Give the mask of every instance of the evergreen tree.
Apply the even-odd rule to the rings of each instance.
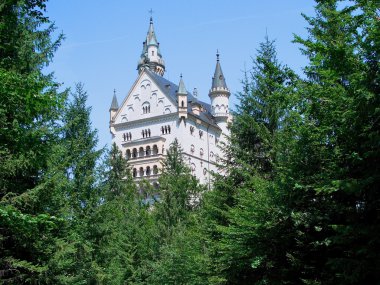
[[[97,218],[96,214],[101,203],[104,198],[99,182],[98,171],[96,165],[100,158],[103,150],[96,150],[97,138],[96,131],[92,129],[90,119],[91,108],[86,106],[87,96],[82,84],[77,84],[71,100],[67,102],[63,117],[62,137],[61,144],[56,150],[63,158],[54,170],[62,175],[55,174],[59,177],[64,177],[57,186],[60,190],[62,200],[64,201],[61,206],[61,214],[65,219],[65,226],[61,229],[62,237],[56,242],[57,249],[49,265],[50,271],[48,278],[49,282],[56,284],[80,284],[96,280],[97,266],[94,255],[94,247],[97,229],[100,222]]]
[[[380,237],[378,205],[380,201],[377,186],[379,182],[379,153],[378,149],[379,133],[378,123],[379,91],[379,13],[377,1],[354,1],[348,2],[332,1],[317,1],[315,17],[305,17],[309,24],[309,35],[306,40],[296,36],[296,41],[302,44],[304,53],[308,56],[310,62],[306,69],[307,79],[300,92],[301,96],[300,106],[302,123],[295,127],[295,138],[288,156],[282,163],[289,171],[283,175],[289,191],[293,196],[292,213],[295,226],[294,239],[298,241],[298,245],[290,255],[298,269],[299,279],[308,284],[377,284],[379,279],[380,260],[376,251]]]
[[[42,70],[50,61],[63,36],[61,34],[54,41],[51,34],[56,28],[45,15],[45,0],[17,1],[3,1],[0,5],[0,191],[0,282],[6,284],[29,284],[39,282],[46,271],[46,265],[51,255],[61,222],[51,210],[56,193],[53,189],[48,188],[43,182],[48,171],[49,158],[58,138],[58,130],[55,123],[63,106],[66,94],[57,92],[58,85],[50,74],[46,75]]]
[[[266,283],[275,284],[281,280],[283,267],[287,266],[285,254],[289,240],[286,233],[289,225],[287,221],[289,214],[284,203],[284,194],[276,187],[277,171],[277,160],[280,155],[279,150],[279,142],[292,106],[296,89],[297,77],[292,70],[278,62],[274,42],[266,38],[261,44],[253,63],[253,68],[251,72],[246,74],[243,83],[243,92],[239,93],[240,102],[234,115],[234,120],[231,126],[231,143],[227,150],[230,160],[225,162],[227,177],[216,176],[216,181],[213,190],[206,196],[204,217],[206,217],[205,232],[209,237],[211,246],[209,252],[214,264],[210,264],[210,279],[214,283],[243,284]]]
[[[155,213],[157,222],[162,228],[161,237],[163,238],[171,236],[173,230],[177,224],[186,223],[190,212],[193,209],[198,205],[200,197],[200,188],[196,179],[191,173],[190,170],[184,161],[181,147],[176,138],[167,151],[167,156],[163,163],[163,169],[159,179],[159,202],[155,204]]]

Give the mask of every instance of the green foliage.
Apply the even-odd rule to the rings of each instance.
[[[186,223],[191,210],[196,208],[199,202],[201,189],[195,177],[191,175],[190,170],[184,161],[181,148],[176,138],[167,151],[167,155],[163,165],[163,169],[159,181],[159,202],[155,206],[155,213],[157,221],[161,227],[161,238],[170,237],[177,224]]]
[[[56,219],[49,210],[56,191],[50,191],[43,182],[48,171],[49,157],[58,140],[58,134],[55,122],[63,106],[66,94],[57,92],[58,85],[51,76],[42,74],[42,68],[49,63],[52,55],[62,39],[61,35],[53,42],[51,35],[55,28],[48,18],[43,16],[45,1],[1,1],[0,8],[0,209],[1,213],[0,228],[0,260],[1,282],[5,284],[29,284],[39,282],[47,269],[46,264],[53,250],[55,238],[62,223],[61,219]]]

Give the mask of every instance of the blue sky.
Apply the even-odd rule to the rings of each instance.
[[[155,30],[166,65],[165,77],[173,82],[178,83],[181,72],[188,91],[192,91],[195,86],[198,90],[198,95],[201,100],[209,102],[208,94],[216,61],[216,50],[219,49],[222,68],[232,95],[230,107],[238,103],[234,94],[241,90],[240,82],[245,66],[248,70],[251,65],[251,57],[254,57],[259,44],[264,38],[266,31],[271,39],[275,39],[279,60],[300,73],[308,61],[302,56],[298,45],[291,43],[294,33],[305,37],[307,24],[300,14],[313,15],[314,2],[310,0],[290,0],[286,1],[274,0],[237,0],[233,1],[221,0],[166,1],[86,0],[50,0],[47,5],[47,14],[66,38],[47,70],[54,71],[57,82],[62,82],[64,87],[73,87],[76,82],[83,82],[89,95],[88,103],[92,108],[92,124],[98,131],[100,147],[110,143],[111,139],[108,128],[109,116],[108,111],[115,88],[119,104],[123,100],[137,76],[136,67],[149,24],[149,10],[153,9],[153,18]]]

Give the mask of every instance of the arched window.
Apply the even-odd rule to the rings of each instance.
[[[191,167],[191,171],[193,175],[194,174],[196,170],[195,164],[193,163],[192,162],[190,169]]]
[[[171,128],[172,127],[168,126],[168,131],[170,135],[171,132]]]
[[[143,129],[142,132],[142,137],[145,138],[145,133]]]
[[[126,134],[124,132],[123,136],[123,140],[126,141]]]
[[[193,153],[194,153],[195,149],[195,147],[192,143],[190,151]]]
[[[154,51],[152,51],[152,56],[154,56]]]
[[[152,147],[148,146],[146,148],[146,155],[149,156],[151,155],[151,148]]]
[[[133,168],[133,177],[136,177],[137,175],[137,169],[135,168]]]
[[[158,149],[157,145],[153,145],[153,155],[157,155],[158,153]]]
[[[132,140],[132,135],[129,131],[129,139]]]
[[[143,103],[142,106],[143,114],[151,113],[150,112],[150,103],[147,101]]]
[[[144,155],[144,151],[143,147],[140,147],[139,150],[139,157],[143,157]]]
[[[202,157],[204,153],[203,148],[201,148],[200,151],[200,156]]]
[[[157,165],[154,165],[153,168],[153,173],[154,175],[158,174],[158,169]]]
[[[151,137],[151,132],[149,128],[148,131],[148,137]]]
[[[146,176],[150,176],[151,174],[151,170],[150,166],[147,166],[146,171]]]
[[[184,107],[184,101],[181,102],[181,107]]]
[[[139,172],[139,176],[142,177],[144,176],[144,171],[143,167],[140,167]]]
[[[126,157],[127,159],[131,158],[131,152],[128,148],[126,152]]]
[[[137,156],[137,149],[135,148],[133,148],[132,155],[133,158],[136,158]]]
[[[166,125],[165,128],[165,134],[167,134],[168,130]]]
[[[165,127],[161,126],[161,133],[164,134],[164,128]]]

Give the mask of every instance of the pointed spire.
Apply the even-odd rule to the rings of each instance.
[[[214,76],[212,79],[212,89],[217,88],[222,88],[227,89],[226,81],[225,80],[221,67],[219,59],[219,52],[217,49],[217,55],[216,53],[217,58],[217,62],[215,70]]]
[[[150,20],[150,22],[149,29],[148,29],[146,41],[147,45],[158,45],[158,43],[155,35],[153,23],[153,19],[151,15]]]
[[[116,95],[116,91],[114,88],[114,93],[112,101],[110,108],[110,110],[118,110],[119,108],[119,107]]]
[[[182,77],[182,73],[180,76],[180,82],[179,82],[177,94],[186,95],[187,95],[187,93]]]
[[[143,47],[141,55],[138,64],[137,69],[140,74],[144,68],[148,68],[159,75],[163,76],[165,69],[165,64],[160,51],[159,44],[156,37],[153,24],[153,19],[151,15],[148,31],[146,36],[146,40],[143,43]]]

